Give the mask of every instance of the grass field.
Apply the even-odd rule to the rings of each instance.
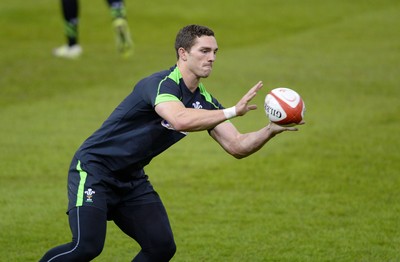
[[[162,197],[170,217],[178,249],[173,261],[379,261],[400,261],[400,71],[400,2],[396,0],[368,1],[321,1],[229,0],[192,2],[183,1],[129,1],[127,5],[130,24],[135,37],[136,53],[131,59],[123,60],[116,55],[109,13],[104,1],[81,1],[81,41],[85,55],[78,61],[66,61],[51,57],[51,50],[64,42],[58,1],[45,0],[27,1],[4,0],[0,5],[0,242],[0,261],[36,261],[51,247],[71,240],[66,215],[66,175],[71,158],[80,143],[95,130],[132,88],[136,81],[152,72],[167,68],[175,63],[173,43],[177,30],[186,24],[197,23],[208,25],[215,30],[220,49],[212,76],[204,81],[206,88],[226,106],[231,106],[258,80],[264,80],[264,88],[254,100],[260,109],[232,122],[244,133],[260,128],[268,122],[262,108],[265,95],[272,87],[285,86],[297,90],[307,103],[306,124],[296,133],[281,134],[260,151],[246,159],[236,160],[228,155],[205,133],[193,133],[152,162],[146,170],[153,184]],[[104,251],[95,261],[129,261],[140,248],[110,222]]]

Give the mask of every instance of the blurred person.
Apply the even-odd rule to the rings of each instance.
[[[68,58],[73,59],[78,58],[82,54],[83,50],[78,40],[79,10],[79,4],[78,0],[61,0],[61,5],[64,22],[64,27],[67,43],[53,50],[53,54],[57,57]],[[115,32],[116,43],[118,51],[123,57],[131,56],[133,49],[133,44],[128,24],[126,18],[126,12],[123,0],[106,0],[110,9],[113,22],[112,22]]]
[[[72,233],[72,242],[50,249],[40,261],[90,261],[102,252],[106,235],[107,220],[111,220],[126,234],[138,243],[141,248],[132,261],[152,261],[157,262],[168,261],[175,255],[176,247],[168,216],[160,197],[153,187],[144,169],[153,158],[192,132],[205,130],[229,154],[238,159],[246,157],[261,149],[274,136],[285,131],[297,131],[297,127],[284,127],[268,122],[261,129],[247,133],[240,133],[229,119],[246,115],[250,110],[255,110],[258,106],[249,104],[263,85],[261,81],[257,83],[232,107],[224,108],[205,88],[200,79],[210,76],[216,57],[218,47],[214,32],[208,27],[197,25],[188,25],[181,29],[176,36],[175,45],[177,61],[170,69],[154,73],[138,82],[131,93],[124,99],[99,128],[79,148],[72,159],[68,176],[68,194],[69,202],[67,212]]]

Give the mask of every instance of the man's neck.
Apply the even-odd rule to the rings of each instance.
[[[200,82],[200,78],[196,77],[193,73],[188,70],[185,70],[185,67],[179,65],[181,64],[177,63],[177,66],[181,74],[185,84],[187,87],[192,93],[197,89]]]

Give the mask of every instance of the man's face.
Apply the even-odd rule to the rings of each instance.
[[[185,51],[187,62],[188,69],[195,75],[200,78],[205,78],[209,76],[212,70],[213,64],[216,58],[216,54],[218,50],[218,46],[215,37],[211,36],[201,36],[203,37],[198,37],[194,45],[189,52]]]

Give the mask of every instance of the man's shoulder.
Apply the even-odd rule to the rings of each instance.
[[[169,76],[174,73],[176,66],[173,66],[168,69],[161,70],[153,73],[147,77],[145,78],[160,78],[162,79],[166,77],[167,76]]]
[[[170,76],[173,71],[172,68],[170,69],[164,70],[155,72],[141,79],[136,85],[136,87],[141,86],[147,86],[149,85],[154,86],[155,84],[159,85],[160,82],[171,82]]]

